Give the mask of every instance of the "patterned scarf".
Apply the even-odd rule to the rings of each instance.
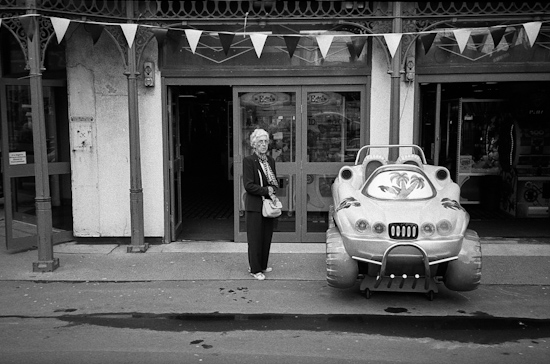
[[[258,155],[259,159],[264,171],[266,174],[268,180],[268,184],[274,186],[278,187],[278,183],[276,177],[269,164],[267,161],[267,157],[266,154],[255,153]]]

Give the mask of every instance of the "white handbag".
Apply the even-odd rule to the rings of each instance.
[[[278,198],[273,194],[269,197],[271,198],[266,198],[262,195],[262,216],[269,218],[275,218],[279,217],[282,213],[282,204]],[[260,178],[260,184],[263,188],[263,182],[261,174],[258,169],[258,173]]]

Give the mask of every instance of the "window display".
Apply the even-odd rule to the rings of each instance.
[[[309,162],[353,162],[360,147],[360,92],[310,92],[307,96],[307,116],[308,120],[307,139],[307,156]]]

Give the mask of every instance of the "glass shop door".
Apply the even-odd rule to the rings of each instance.
[[[345,165],[353,165],[359,148],[366,143],[365,127],[361,120],[366,120],[363,105],[365,87],[325,86],[321,87],[302,87],[303,113],[303,122],[306,126],[301,136],[302,140],[301,171],[302,179],[299,200],[303,212],[300,216],[302,228],[302,242],[324,242],[326,238],[326,232],[328,228],[329,208],[333,202],[332,198],[331,187],[341,167]]]
[[[244,209],[244,188],[242,180],[242,157],[252,153],[249,137],[254,129],[263,128],[270,133],[270,145],[268,153],[275,159],[279,184],[278,196],[283,203],[283,215],[278,218],[272,242],[324,242],[328,223],[328,212],[332,203],[331,186],[340,168],[344,165],[354,163],[357,151],[366,140],[365,127],[361,121],[365,119],[365,111],[362,105],[365,99],[363,86],[305,86],[303,87],[288,87],[234,88],[234,118],[236,131],[234,135],[235,155],[235,178],[234,183],[236,212],[235,217],[235,241],[246,242],[246,215]]]
[[[243,168],[242,161],[243,157],[252,154],[249,136],[257,128],[262,128],[270,133],[270,143],[268,152],[276,161],[276,170],[279,181],[278,196],[283,205],[283,214],[278,218],[274,229],[273,242],[299,242],[302,228],[298,216],[300,208],[297,204],[296,188],[301,182],[301,176],[298,172],[301,152],[301,145],[299,136],[303,132],[300,111],[301,102],[299,88],[293,87],[262,87],[254,88],[234,87],[233,92],[234,107],[233,111],[234,129],[234,204],[236,212],[234,216],[235,242],[246,242],[246,214],[244,204],[245,192],[243,182]]]
[[[173,91],[172,87],[167,87],[167,97],[168,103],[167,107],[168,113],[168,124],[170,140],[169,157],[169,170],[170,192],[171,196],[170,201],[170,237],[171,241],[176,241],[182,229],[183,221],[182,182],[182,174],[184,167],[182,153],[182,146],[180,128],[180,108],[184,108],[183,104],[184,99],[180,98],[178,93]]]
[[[5,219],[2,233],[5,237],[7,249],[22,250],[37,246],[37,232],[34,152],[32,128],[33,124],[31,111],[30,88],[28,81],[5,79],[0,81],[0,105],[2,128],[2,175]],[[65,86],[58,82],[44,81],[44,100],[46,131],[46,140],[42,141],[47,147],[50,191],[52,210],[52,240],[54,244],[71,240],[73,227],[72,210],[71,179],[67,93]]]

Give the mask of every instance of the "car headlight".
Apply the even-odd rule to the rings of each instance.
[[[434,224],[430,223],[424,223],[421,227],[422,234],[426,236],[432,236],[435,232],[436,228]]]
[[[386,228],[384,224],[380,222],[378,222],[374,224],[372,229],[374,233],[379,234],[381,234],[385,232]]]
[[[356,230],[361,233],[363,233],[368,232],[370,227],[368,223],[365,219],[360,219],[356,221],[355,226]]]
[[[442,220],[438,222],[437,226],[437,230],[440,235],[448,235],[452,232],[453,228],[451,222],[447,220]]]

